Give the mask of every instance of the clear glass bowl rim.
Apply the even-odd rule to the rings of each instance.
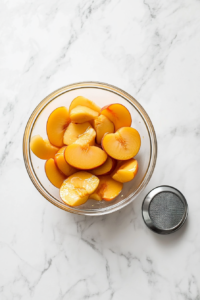
[[[144,109],[135,98],[130,95],[126,92],[121,89],[109,84],[100,82],[89,81],[87,82],[81,82],[70,84],[59,89],[53,92],[46,97],[40,102],[31,115],[29,119],[25,128],[23,139],[23,156],[26,169],[31,180],[35,187],[40,192],[43,197],[56,206],[66,211],[77,214],[82,215],[98,216],[108,214],[116,211],[124,207],[132,202],[144,189],[148,183],[153,173],[156,164],[157,156],[157,140],[155,131],[152,123],[148,115]],[[82,210],[78,207],[70,207],[60,202],[49,193],[40,183],[36,175],[31,161],[30,150],[30,139],[33,127],[38,117],[43,109],[52,101],[59,96],[71,90],[78,89],[81,88],[97,88],[109,91],[114,93],[120,96],[133,105],[138,112],[142,118],[146,126],[149,135],[150,143],[150,158],[148,167],[142,181],[137,189],[127,197],[121,200],[120,202],[113,206],[97,210],[88,209]]]

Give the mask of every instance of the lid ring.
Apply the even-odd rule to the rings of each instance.
[[[188,212],[188,205],[186,200],[182,193],[180,191],[173,187],[165,185],[163,185],[155,188],[148,193],[145,198],[142,205],[142,216],[145,223],[151,230],[159,234],[169,234],[174,232],[181,228],[182,226],[185,222],[187,218]],[[155,198],[157,196],[162,193],[172,194],[179,198],[182,202],[184,211],[181,218],[176,225],[169,228],[162,228],[157,225],[155,221],[151,219],[150,212],[150,207],[152,202]],[[161,205],[164,206],[164,203],[161,202]]]

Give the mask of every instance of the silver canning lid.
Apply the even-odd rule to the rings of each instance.
[[[145,198],[142,205],[142,214],[145,224],[153,231],[160,234],[169,234],[179,229],[184,223],[187,218],[188,212],[188,205],[186,200],[182,193],[178,190],[173,187],[167,186],[159,186],[150,191]]]

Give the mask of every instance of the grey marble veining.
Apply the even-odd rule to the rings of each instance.
[[[167,1],[147,0],[142,1],[120,0],[78,0],[70,1],[40,0],[33,1],[17,0],[0,2],[0,83],[1,88],[0,105],[0,299],[5,300],[45,300],[86,299],[117,300],[125,299],[150,300],[200,300],[200,200],[199,170],[200,162],[200,30],[200,0]],[[136,201],[121,211],[102,217],[87,217],[72,215],[60,210],[49,203],[37,192],[27,175],[22,158],[22,140],[24,128],[31,113],[38,103],[52,91],[70,83],[87,80],[107,82],[125,90],[135,97],[144,107],[150,116],[155,127],[158,140],[158,158],[156,168],[150,183]],[[181,190],[189,203],[189,218],[184,227],[171,236],[160,236],[153,233],[145,227],[141,214],[141,203],[145,195],[154,187],[162,184],[172,185]]]

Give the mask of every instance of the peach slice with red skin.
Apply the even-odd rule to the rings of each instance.
[[[70,106],[69,108],[69,112],[71,112],[71,110],[78,106],[85,106],[93,110],[98,112],[99,113],[101,109],[100,108],[99,106],[98,106],[92,101],[82,96],[79,96],[77,97],[72,101]]]
[[[97,188],[94,193],[90,195],[90,199],[93,199],[99,201],[102,199],[106,201],[110,201],[112,200],[119,195],[122,190],[123,186],[123,184],[119,182],[116,181],[109,176],[101,176],[99,177],[100,181],[99,184]]]
[[[101,114],[105,115],[114,125],[115,127],[115,131],[116,131],[122,127],[130,127],[132,122],[131,114],[130,113],[126,107],[121,104],[117,103],[116,103],[105,106],[101,110]]]
[[[76,124],[74,123],[70,123],[65,132],[63,138],[63,142],[65,145],[69,145],[75,142],[79,137],[81,135],[88,129],[92,127],[91,126],[89,122],[85,122],[85,123]]]
[[[61,172],[66,176],[70,176],[76,172],[77,172],[77,169],[73,167],[67,163],[64,157],[64,152],[66,148],[67,147],[64,147],[60,149],[55,156],[54,160],[55,160],[56,165]]]
[[[112,177],[113,179],[122,183],[128,182],[132,180],[136,175],[138,171],[138,164],[137,160],[133,159],[130,159],[122,164],[119,168],[113,175]]]
[[[65,107],[59,107],[53,111],[50,115],[47,121],[47,132],[48,138],[51,144],[58,147],[62,147],[63,145],[63,136],[66,129],[70,122],[69,114],[67,108]]]
[[[105,133],[114,133],[115,130],[114,125],[106,116],[102,115],[99,116],[99,117],[94,120],[94,127],[96,131],[96,139],[98,144],[101,144],[101,141]]]
[[[141,143],[141,139],[139,134],[137,130],[133,128],[129,127],[122,127],[124,128],[120,128],[117,132],[108,134],[105,135],[102,140],[102,147],[106,152],[108,155],[115,159],[120,160],[127,160],[134,157],[138,152],[140,148]]]
[[[93,120],[99,116],[99,113],[96,111],[92,110],[92,109],[85,106],[78,106],[74,108],[73,108],[70,113],[70,118],[73,123],[82,123]]]
[[[38,158],[46,160],[52,158],[54,158],[55,155],[59,149],[59,148],[56,147],[50,144],[51,143],[47,140],[43,140],[43,139],[41,136],[37,135],[32,137],[30,143],[30,147],[32,151]]]
[[[112,172],[112,169],[113,171],[116,165],[116,161],[112,158],[108,156],[106,161],[100,166],[92,170],[91,169],[91,173],[97,176],[102,175],[106,175]]]
[[[60,196],[63,201],[67,204],[71,206],[78,206],[85,203],[88,199],[90,194],[92,194],[96,189],[99,183],[99,178],[87,172],[77,172],[66,179],[63,183],[60,189]]]
[[[61,173],[57,167],[55,162],[54,159],[51,158],[47,160],[45,164],[45,170],[47,177],[49,180],[55,187],[60,188],[63,182],[66,178],[66,176],[62,173]]]

